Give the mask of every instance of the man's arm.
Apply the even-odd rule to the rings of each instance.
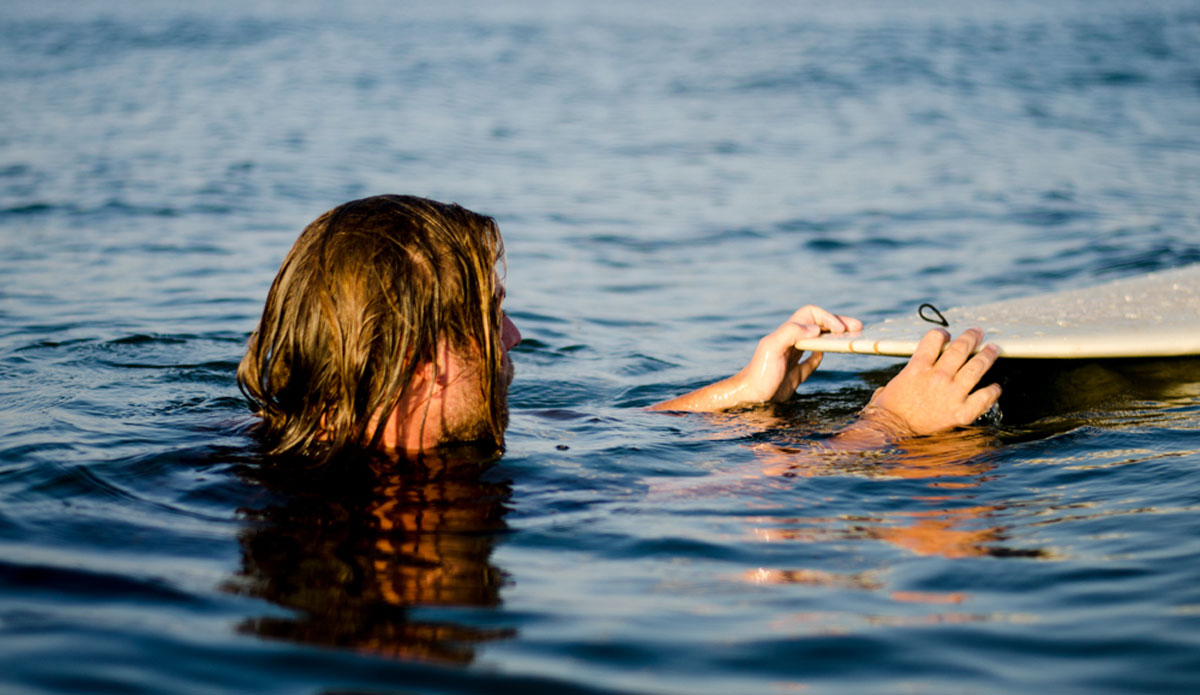
[[[728,409],[739,405],[768,402],[779,402],[791,397],[799,384],[806,380],[821,362],[822,353],[813,352],[802,361],[803,352],[794,346],[795,341],[818,336],[823,332],[836,333],[860,331],[863,324],[856,319],[835,315],[816,306],[808,305],[798,310],[774,331],[760,340],[750,363],[735,375],[675,398],[650,406],[651,410],[710,412]]]
[[[951,343],[949,334],[936,328],[925,335],[905,368],[874,396],[858,420],[834,437],[834,442],[849,447],[875,446],[910,437],[939,432],[971,424],[994,405],[1000,395],[1000,386],[993,384],[976,390],[979,382],[998,357],[998,348],[989,344],[972,356],[984,337],[980,329],[969,329]],[[773,332],[760,340],[751,362],[737,374],[684,395],[649,407],[653,410],[712,412],[747,404],[787,400],[820,363],[823,353],[813,353],[802,361],[803,352],[794,346],[795,341],[825,332],[838,333],[861,330],[862,322],[807,305]]]

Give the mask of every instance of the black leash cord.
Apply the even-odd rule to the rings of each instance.
[[[920,318],[928,322],[937,324],[948,328],[949,324],[941,312],[933,305],[929,303],[923,303],[918,310],[918,314]],[[926,314],[926,310],[930,311],[936,316],[932,317]]]

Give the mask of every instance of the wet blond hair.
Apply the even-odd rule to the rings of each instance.
[[[501,378],[500,311],[494,267],[503,259],[502,241],[495,220],[458,206],[411,196],[383,195],[348,202],[320,216],[303,231],[286,257],[270,289],[261,320],[251,336],[237,374],[238,384],[261,418],[260,430],[271,454],[325,457],[351,444],[377,448],[385,427],[373,425],[394,410],[423,364],[437,366],[438,340],[479,358],[484,402],[489,404],[487,430],[498,447],[502,444],[506,408],[497,385]]]

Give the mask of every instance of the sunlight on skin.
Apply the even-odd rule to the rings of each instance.
[[[953,341],[944,331],[929,331],[904,369],[885,388],[878,389],[858,420],[828,439],[805,441],[793,447],[758,443],[750,447],[758,457],[758,476],[777,478],[853,475],[875,478],[929,479],[931,488],[958,489],[974,487],[991,467],[982,457],[993,448],[992,438],[982,429],[964,429],[999,398],[999,386],[975,388],[997,356],[991,344],[972,356],[982,342],[983,332],[972,328]],[[729,412],[736,406],[790,399],[796,388],[821,364],[820,352],[805,356],[792,345],[801,336],[861,330],[861,322],[806,305],[760,342],[749,364],[733,376],[656,405],[649,409],[703,412],[725,428],[721,436],[751,435],[782,423],[773,413],[760,410]],[[892,514],[881,520],[851,522],[854,540],[880,540],[918,555],[956,558],[986,555],[1002,528],[963,529],[996,511],[995,507],[974,506]],[[741,581],[758,584],[801,584],[877,591],[885,588],[878,579],[815,570],[754,568],[743,573]],[[754,528],[755,539],[764,542],[790,541],[815,542],[844,539],[849,530],[835,530],[847,522],[839,519],[828,525],[815,520],[797,520],[794,528]],[[967,595],[894,591],[895,600],[904,602],[961,603]],[[740,483],[725,482],[672,492],[689,496],[730,492],[751,478],[743,474]],[[921,498],[926,503],[952,502],[947,498]],[[887,519],[909,521],[894,526]]]
[[[884,446],[897,441],[947,431],[972,424],[998,401],[1002,389],[996,384],[976,388],[999,356],[997,346],[983,343],[983,330],[971,327],[955,338],[941,328],[928,331],[921,339],[907,364],[888,384],[877,390],[856,421],[844,428],[827,444],[845,450],[860,450]],[[824,334],[835,335],[860,331],[863,323],[854,318],[834,314],[810,304],[798,310],[774,331],[760,339],[749,362],[736,374],[685,394],[647,407],[650,411],[715,412],[750,405],[785,401],[793,397],[797,388],[819,367],[823,356],[820,352],[806,353],[796,342]]]
[[[482,365],[478,350],[464,354],[442,338],[437,344],[437,364],[423,364],[417,371],[411,388],[383,421],[383,431],[380,444],[384,451],[399,451],[417,454],[433,450],[446,442],[469,441],[484,435],[479,426],[486,421],[489,405],[482,387]],[[501,397],[505,399],[514,375],[514,368],[509,353],[522,339],[520,331],[506,313],[502,311],[499,328],[501,355]],[[496,304],[501,307],[506,297],[506,290],[498,274],[494,279]],[[381,411],[371,417],[366,434],[370,439],[382,418]]]
[[[786,321],[759,341],[750,362],[734,375],[681,396],[650,406],[650,410],[693,412],[712,412],[755,403],[778,402],[791,398],[798,386],[805,381],[821,363],[823,353],[809,353],[806,357],[804,351],[796,348],[793,344],[802,339],[815,337],[823,333],[838,334],[862,330],[862,321],[846,316],[835,315],[819,307],[808,305],[798,310]]]

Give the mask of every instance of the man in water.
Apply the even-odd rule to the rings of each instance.
[[[513,371],[508,352],[520,342],[520,333],[502,309],[505,292],[496,268],[504,259],[502,240],[495,220],[460,207],[411,196],[386,195],[351,201],[320,216],[303,231],[285,259],[271,287],[261,319],[238,370],[238,383],[261,417],[261,432],[272,454],[322,457],[348,446],[362,446],[414,457],[452,443],[481,443],[500,448],[508,419],[507,394]],[[991,408],[1001,394],[997,384],[975,389],[996,358],[997,350],[990,344],[972,356],[983,337],[973,328],[946,345],[950,335],[938,329],[928,332],[905,368],[873,397],[859,419],[832,439],[849,447],[871,446],[968,425]],[[799,339],[861,329],[861,322],[808,305],[760,341],[749,364],[733,376],[651,407],[659,411],[715,411],[753,403],[786,401],[820,363],[821,353],[805,355],[793,345]]]

